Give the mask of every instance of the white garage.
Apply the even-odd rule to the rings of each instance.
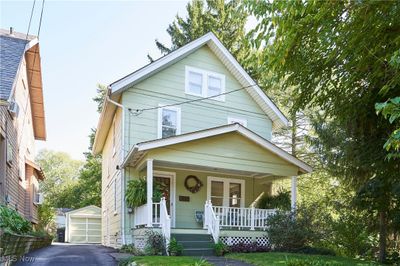
[[[101,208],[94,206],[89,206],[74,210],[66,213],[66,221],[65,236],[66,242],[75,243],[101,243]]]

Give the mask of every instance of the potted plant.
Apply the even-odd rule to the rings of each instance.
[[[214,244],[214,251],[217,257],[218,256],[222,256],[228,252],[229,250],[227,246],[221,241],[218,241],[218,243]]]
[[[137,179],[130,180],[129,179],[125,197],[128,207],[132,208],[139,207],[143,205],[147,202],[147,183],[146,179],[142,178]],[[153,202],[159,202],[163,194],[162,193],[160,188],[160,184],[154,183],[153,188]]]
[[[171,256],[179,256],[181,255],[183,250],[183,246],[177,242],[178,241],[174,238],[173,237],[168,245],[168,251]]]

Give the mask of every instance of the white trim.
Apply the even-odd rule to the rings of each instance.
[[[153,200],[152,202],[153,194],[153,168],[153,159],[147,159],[146,179],[147,183],[147,203],[146,201],[147,207],[147,227],[152,227],[153,225],[152,211],[153,205]]]
[[[168,110],[177,112],[176,113],[176,119],[177,117],[176,126],[176,135],[180,135],[181,133],[181,109],[180,107],[172,106],[167,106],[164,104],[160,104],[158,105],[162,108],[158,108],[158,122],[157,120],[158,128],[158,133],[157,135],[160,140],[162,137],[162,114],[163,110]]]
[[[131,156],[137,152],[144,151],[152,149],[191,141],[205,138],[219,135],[235,131],[251,140],[266,149],[283,159],[293,164],[302,169],[303,172],[307,173],[312,172],[312,168],[308,165],[280,148],[276,146],[269,141],[261,137],[255,133],[244,127],[238,124],[232,124],[205,130],[168,138],[164,139],[159,139],[151,141],[140,143],[134,146],[129,153],[122,165],[124,168]]]
[[[212,176],[208,176],[207,179],[207,200],[211,200],[211,183],[212,181],[223,182],[224,191],[223,192],[223,206],[228,207],[229,207],[229,184],[232,183],[239,183],[241,186],[241,196],[240,201],[241,199],[240,207],[243,208],[245,207],[245,180],[243,179],[225,178]]]
[[[256,84],[256,83],[223,45],[213,33],[210,32],[171,53],[140,69],[115,82],[110,85],[113,94],[121,92],[128,88],[128,85],[133,85],[148,77],[154,73],[163,69],[174,63],[180,59],[206,44],[207,44],[216,48],[228,62],[232,67],[232,71],[236,71],[240,75],[240,79],[244,82],[243,86],[256,85],[246,88],[248,92],[254,91],[256,95],[265,106],[266,107],[261,106],[262,108],[271,118],[276,127],[287,126],[288,124],[288,120],[277,107],[264,93]]]
[[[227,124],[232,124],[236,123],[240,124],[245,127],[247,127],[247,119],[234,117],[228,117],[227,120]]]
[[[208,91],[209,77],[212,77],[217,78],[221,80],[221,90],[219,94],[225,93],[226,90],[225,85],[225,75],[215,72],[190,66],[185,66],[185,92],[186,94],[204,98],[213,96],[208,94]],[[192,73],[200,74],[202,77],[202,82],[201,93],[199,94],[191,92],[189,88],[189,72],[194,72]],[[225,102],[225,95],[222,95],[218,97],[210,98],[210,100],[215,100]]]
[[[170,185],[170,189],[171,193],[170,198],[170,208],[172,211],[172,216],[171,213],[169,214],[172,220],[172,227],[175,227],[176,221],[176,176],[176,172],[154,170],[153,177],[153,178],[156,177],[168,178],[171,180]]]
[[[292,211],[294,211],[296,210],[297,196],[297,176],[292,176],[291,181],[291,207]]]

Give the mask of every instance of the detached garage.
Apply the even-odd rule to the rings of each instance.
[[[66,223],[65,236],[66,242],[75,243],[101,243],[101,208],[94,206],[88,206],[83,208],[71,211],[66,213]]]

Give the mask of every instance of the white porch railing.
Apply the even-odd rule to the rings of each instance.
[[[166,202],[165,198],[163,197],[160,202],[160,225],[162,232],[163,235],[165,239],[166,248],[166,252],[168,255],[168,246],[170,241],[171,231],[171,219],[169,214],[168,213]]]
[[[206,201],[205,206],[205,210],[204,215],[205,213],[204,222],[204,227],[208,229],[208,233],[212,235],[214,242],[217,243],[219,239],[220,225],[220,221],[217,215],[215,214],[211,201]]]
[[[251,230],[259,229],[266,230],[266,222],[268,217],[275,214],[276,210],[274,209],[266,209],[246,208],[231,207],[217,206],[212,206],[213,210],[215,214],[219,217],[221,227],[233,227],[241,229],[247,228]]]
[[[147,220],[148,220],[148,212],[149,210],[147,202],[146,204],[142,205],[139,207],[135,208],[134,223],[135,227],[141,226],[145,226],[149,224]],[[156,227],[160,226],[160,203],[153,203],[152,206],[153,206],[151,210],[152,214],[152,219],[151,224]]]

